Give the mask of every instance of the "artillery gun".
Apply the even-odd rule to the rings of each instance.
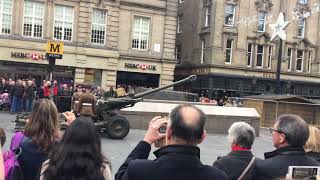
[[[124,108],[133,107],[137,103],[143,100],[143,96],[154,93],[161,90],[169,88],[173,86],[179,85],[184,83],[191,82],[196,80],[196,75],[191,75],[191,76],[173,83],[172,84],[157,88],[147,91],[136,94],[130,95],[123,97],[103,99],[98,99],[96,108],[97,110],[95,117],[94,115],[93,119],[96,127],[99,132],[105,134],[113,139],[121,139],[127,136],[130,129],[130,125],[128,120],[126,117],[119,115],[117,111]],[[26,115],[18,115],[16,121],[16,129],[20,129],[25,123],[27,118]],[[64,123],[65,119],[61,117],[61,121]]]

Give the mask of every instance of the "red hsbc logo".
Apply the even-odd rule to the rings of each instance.
[[[39,55],[37,54],[32,54],[31,57],[33,60],[39,60]]]
[[[152,65],[141,64],[137,64],[125,63],[125,68],[132,69],[136,69],[147,70],[156,71],[156,66]]]

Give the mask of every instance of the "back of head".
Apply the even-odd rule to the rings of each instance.
[[[28,122],[25,128],[25,132],[24,133],[27,137],[31,138],[33,142],[39,146],[40,150],[44,151],[45,152],[49,150],[50,146],[51,146],[57,141],[59,134],[59,126],[58,111],[54,103],[48,99],[40,99],[36,101]]]
[[[304,147],[307,152],[313,152],[320,153],[320,131],[317,127],[311,126],[309,126],[309,130],[310,134],[308,139]]]
[[[288,114],[287,114],[280,116],[277,121],[278,130],[279,130],[285,134],[287,143],[291,146],[296,147],[300,147],[304,146],[309,136],[309,131],[308,124],[300,116]]]
[[[202,136],[204,132],[205,120],[206,122],[205,114],[200,109],[195,106],[187,104],[183,105],[180,105],[176,107],[171,111],[169,125],[172,131],[172,136],[175,138],[181,139],[182,140],[189,144],[197,144],[198,141],[201,140]]]
[[[55,179],[64,180],[75,179],[104,180],[103,175],[101,169],[108,163],[101,153],[101,143],[100,138],[92,121],[88,118],[83,117],[79,117],[67,128],[61,141],[56,148],[54,148],[49,157],[50,161],[47,169],[44,174],[46,180],[57,180]]]
[[[231,143],[238,146],[251,149],[253,143],[255,139],[255,132],[254,128],[250,125],[244,122],[234,122],[230,127],[228,131],[228,138],[230,142]]]

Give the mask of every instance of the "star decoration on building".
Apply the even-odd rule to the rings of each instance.
[[[278,17],[277,22],[274,24],[270,24],[270,26],[273,31],[271,39],[271,41],[275,39],[278,35],[282,40],[286,40],[286,34],[285,29],[289,24],[291,22],[285,21],[284,20],[284,14],[281,12]]]

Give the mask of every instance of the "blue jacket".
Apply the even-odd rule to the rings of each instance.
[[[183,180],[223,180],[227,179],[226,175],[221,171],[211,166],[203,165],[200,160],[200,150],[198,147],[192,146],[172,145],[163,147],[155,152],[157,159],[153,161],[151,160],[147,160],[152,146],[142,140],[130,154],[124,163],[119,169],[115,177],[115,180]]]
[[[38,180],[40,176],[41,168],[44,161],[48,159],[48,154],[40,151],[38,146],[37,145],[33,143],[31,139],[25,136],[20,146],[22,150],[22,151],[18,159],[19,162],[23,173],[24,180]]]

